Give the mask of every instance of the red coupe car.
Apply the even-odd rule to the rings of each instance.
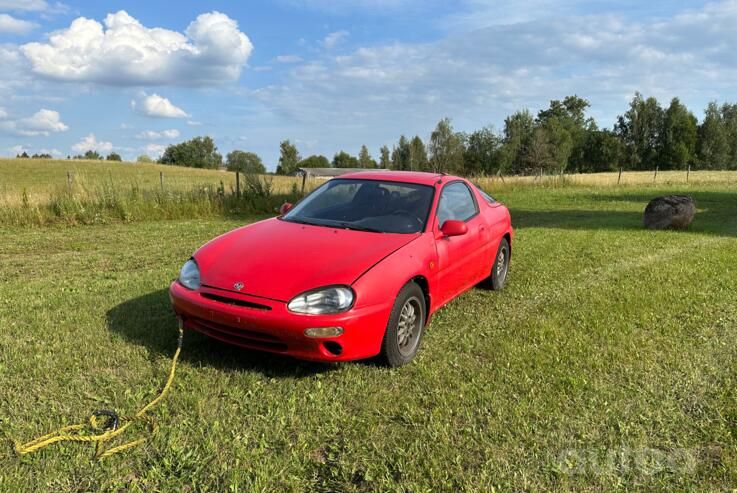
[[[203,246],[184,265],[177,280],[170,287],[170,299],[184,326],[230,344],[312,360],[331,361],[363,359],[378,355],[388,366],[399,366],[412,360],[417,353],[424,329],[433,313],[458,295],[480,283],[498,291],[505,285],[509,267],[513,234],[509,210],[464,178],[434,173],[388,171],[370,171],[347,174],[326,182],[295,205],[285,204],[279,217],[260,221],[222,235]]]

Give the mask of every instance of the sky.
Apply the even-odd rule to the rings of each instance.
[[[449,117],[458,131],[470,131],[489,125],[501,130],[505,116],[525,107],[535,113],[551,101],[574,93],[591,101],[590,113],[601,127],[611,127],[637,90],[666,104],[676,95],[700,118],[708,101],[737,101],[737,0],[710,2],[616,0],[420,0],[114,1],[0,0],[0,155],[13,156],[22,151],[65,157],[94,149],[104,155],[114,150],[130,161],[143,154],[156,159],[167,145],[202,135],[211,135],[223,156],[235,149],[257,152],[271,171],[277,166],[280,140],[290,139],[304,156],[321,153],[331,158],[339,149],[355,154],[364,143],[376,158],[382,144],[391,147],[401,134],[427,138],[439,119]]]

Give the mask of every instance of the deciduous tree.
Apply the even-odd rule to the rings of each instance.
[[[409,142],[406,137],[402,135],[392,151],[391,160],[392,163],[391,168],[395,170],[411,170],[411,151]]]
[[[463,168],[464,140],[463,136],[455,132],[449,118],[444,118],[438,122],[437,126],[432,132],[428,146],[430,157],[431,170],[437,172],[457,173],[462,172]]]
[[[633,169],[652,169],[659,164],[658,160],[663,126],[663,111],[657,100],[653,96],[646,99],[638,91],[631,102],[629,110],[623,115],[619,116],[615,127],[615,131],[625,145],[626,151],[626,160]]]
[[[334,155],[332,163],[333,167],[338,168],[359,168],[359,164],[358,159],[344,151],[340,151]]]
[[[280,156],[278,165],[276,171],[277,174],[284,175],[288,175],[295,172],[301,159],[297,148],[289,140],[285,140],[280,143]]]
[[[467,135],[464,157],[464,173],[472,175],[485,174],[489,174],[498,171],[499,167],[499,150],[501,146],[501,138],[495,134],[492,126],[488,126]]]
[[[427,153],[425,146],[421,138],[417,135],[411,139],[409,143],[409,169],[416,171],[425,171],[429,170],[429,165]]]
[[[266,169],[261,159],[256,153],[238,150],[235,150],[227,154],[226,161],[226,166],[229,171],[236,171],[253,174],[266,174]]]
[[[700,166],[704,168],[725,168],[729,166],[730,158],[730,149],[727,131],[719,106],[714,101],[709,103],[705,111],[704,119],[698,130],[698,138],[697,153]]]
[[[390,152],[388,146],[385,145],[380,148],[380,156],[379,167],[385,169],[389,169],[391,166],[391,161]]]
[[[364,168],[377,168],[377,163],[371,156],[366,146],[362,144],[360,151],[359,150],[358,163],[359,167]]]
[[[685,168],[686,165],[694,163],[696,152],[697,128],[697,119],[685,106],[681,104],[678,98],[673,98],[668,108],[664,114],[661,136],[660,166],[667,168]]]
[[[222,164],[222,156],[217,152],[217,148],[212,138],[208,136],[196,137],[188,141],[173,145],[168,146],[159,160],[160,163],[174,165],[199,168],[216,169]]]
[[[327,168],[331,167],[331,164],[327,157],[320,155],[312,155],[299,162],[298,167],[301,168]]]

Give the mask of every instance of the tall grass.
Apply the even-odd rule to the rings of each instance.
[[[273,184],[269,178],[251,176],[245,183],[247,188],[239,196],[222,184],[215,186],[208,184],[193,186],[188,189],[141,188],[135,185],[122,188],[109,181],[90,187],[78,185],[74,187],[59,187],[50,193],[47,202],[31,204],[27,199],[18,204],[0,204],[0,224],[18,226],[61,224],[66,225],[93,224],[105,224],[113,222],[131,222],[143,220],[159,220],[222,217],[273,213],[284,201],[297,201],[299,197],[296,193],[274,193]]]
[[[170,166],[99,162],[26,160],[0,160],[0,225],[94,224],[148,220],[221,217],[272,213],[285,201],[297,201],[301,194],[302,181],[301,177],[241,175],[239,194],[236,190],[235,173]],[[508,177],[494,176],[478,177],[473,180],[493,196],[504,197],[508,192],[564,188],[582,188],[601,189],[621,187],[664,186],[737,185],[737,171],[695,171],[687,175],[685,171],[643,172],[625,172],[620,176],[617,172],[576,175],[518,176]],[[305,182],[305,194],[324,183],[324,179],[310,178]]]

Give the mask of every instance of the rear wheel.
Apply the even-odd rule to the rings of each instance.
[[[385,365],[392,367],[397,367],[409,363],[415,356],[419,348],[426,318],[426,309],[424,295],[421,288],[413,281],[404,286],[397,296],[391,312],[382,343],[380,358]]]
[[[511,251],[509,243],[505,237],[501,240],[495,256],[491,271],[490,276],[482,282],[483,286],[494,290],[499,290],[503,289],[506,283],[509,267]]]

